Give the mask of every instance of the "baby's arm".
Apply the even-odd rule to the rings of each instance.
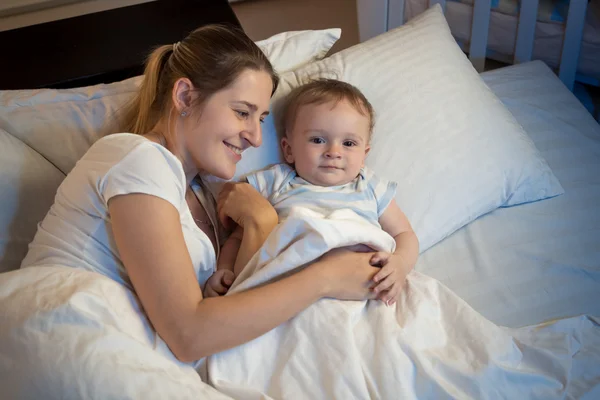
[[[245,244],[243,241],[243,227],[238,226],[225,242],[221,249],[221,253],[217,265],[217,270],[225,269],[233,272],[236,278],[239,275],[250,260],[263,244],[263,241],[248,240]]]
[[[396,248],[393,254],[379,252],[372,257],[371,262],[373,265],[378,264],[382,265],[382,269],[375,275],[374,280],[378,284],[374,290],[378,293],[382,294],[378,297],[387,304],[393,304],[404,282],[405,278],[415,265],[419,254],[419,245],[418,240],[406,216],[400,209],[393,199],[381,216],[379,222],[383,229],[389,234],[394,237],[396,244]]]
[[[241,234],[242,230],[239,226],[229,237],[225,242],[221,249],[220,255],[217,261],[217,270],[207,281],[203,293],[205,297],[217,297],[226,294],[235,279],[234,268],[237,255],[238,254],[241,242]]]
[[[242,239],[243,235],[243,229],[239,225],[227,239],[221,249],[220,256],[217,263],[217,270],[225,269],[234,272],[236,277],[241,271],[235,271],[236,262],[241,244]]]
[[[395,200],[392,200],[380,217],[379,222],[383,229],[395,239],[396,243],[396,249],[394,254],[401,254],[405,259],[413,261],[413,266],[416,261],[418,256],[419,246],[417,238],[408,219],[398,206]]]

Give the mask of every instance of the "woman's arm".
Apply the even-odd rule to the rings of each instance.
[[[379,221],[382,228],[389,234],[394,237],[396,244],[396,248],[394,254],[401,256],[412,269],[416,263],[419,253],[419,245],[418,240],[407,217],[398,206],[395,200],[393,199],[381,216]]]
[[[229,296],[203,299],[186,246],[177,210],[165,200],[146,194],[131,194],[113,197],[109,202],[109,208],[115,240],[123,262],[142,305],[154,327],[178,358],[183,361],[192,361],[246,342],[263,334],[289,319],[323,296],[351,299],[365,299],[373,296],[370,291],[371,279],[379,269],[368,266],[371,253],[353,254],[341,251],[334,252],[322,260],[291,276],[272,284]],[[274,224],[258,219],[244,221],[244,237],[252,238],[248,245],[264,242]]]

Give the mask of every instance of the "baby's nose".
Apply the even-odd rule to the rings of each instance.
[[[332,146],[326,151],[325,156],[328,158],[339,158],[341,155],[338,146]]]

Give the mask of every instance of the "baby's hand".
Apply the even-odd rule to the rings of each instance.
[[[204,291],[204,297],[215,297],[220,296],[226,294],[228,290],[233,282],[235,278],[235,274],[231,270],[223,269],[218,270],[207,280]]]
[[[370,260],[370,264],[373,266],[380,267],[384,267],[387,263],[391,255],[393,254],[386,252],[381,251],[379,252],[374,253]]]
[[[374,276],[373,281],[377,284],[372,290],[377,294],[377,298],[389,306],[395,303],[397,297],[405,283],[406,276],[410,270],[410,265],[405,262],[399,255],[385,252],[377,252],[370,258],[370,265],[381,267],[381,270]]]

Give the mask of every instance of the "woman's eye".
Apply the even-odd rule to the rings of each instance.
[[[324,143],[324,140],[321,138],[312,138],[311,137],[310,142],[316,144],[320,144]]]
[[[265,118],[263,117],[262,117],[259,119],[261,124],[265,122]]]
[[[249,114],[248,112],[239,110],[236,110],[236,113],[242,118],[248,118]]]

